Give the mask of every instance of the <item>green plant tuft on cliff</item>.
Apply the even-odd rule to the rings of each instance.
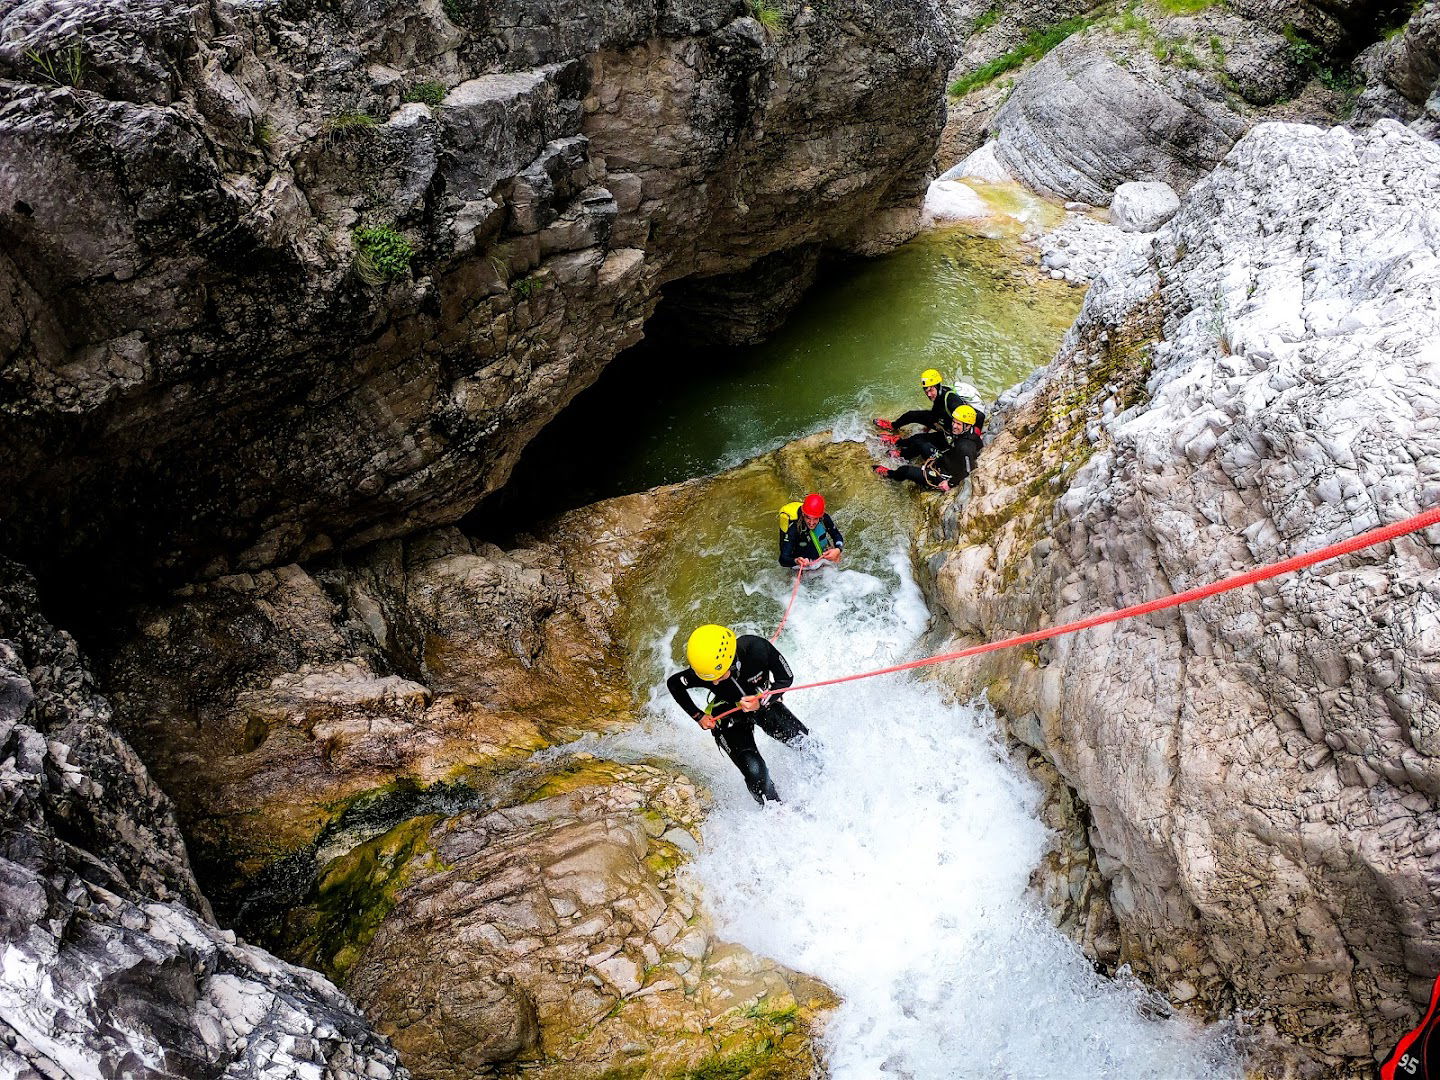
[[[758,21],[768,34],[777,35],[785,29],[786,23],[786,17],[783,8],[774,0],[747,0],[747,5],[752,16]]]
[[[1159,6],[1166,14],[1173,15],[1193,14],[1208,9],[1216,4],[1218,0],[1156,0]]]
[[[377,284],[398,279],[408,275],[415,252],[412,244],[405,236],[388,226],[355,228],[353,235],[357,249],[355,267],[361,278],[370,284]]]
[[[521,298],[528,298],[538,292],[543,284],[540,279],[532,275],[513,282],[510,286],[510,290]]]
[[[272,147],[275,137],[275,130],[269,119],[263,116],[253,123],[252,136],[255,146],[262,151],[268,150]]]
[[[996,24],[1000,19],[1002,12],[1002,7],[998,0],[982,13],[972,28],[971,33],[976,34],[983,32]]]
[[[1294,26],[1287,24],[1283,31],[1287,43],[1286,54],[1291,63],[1302,70],[1310,77],[1316,79],[1326,88],[1349,97],[1356,97],[1364,86],[1349,66],[1343,63],[1337,63],[1320,48],[1303,37]]]
[[[443,83],[436,81],[426,81],[409,86],[405,92],[403,99],[405,103],[423,103],[433,107],[439,106],[447,94],[447,88]]]
[[[1076,16],[1056,24],[1048,29],[1030,32],[1020,46],[956,80],[949,87],[950,96],[960,97],[979,87],[986,86],[1002,75],[1026,62],[1039,59],[1072,35],[1087,28],[1096,21],[1094,16]]]
[[[84,51],[77,42],[67,47],[45,52],[33,48],[25,50],[24,55],[35,78],[59,86],[80,87],[84,79],[86,69]]]

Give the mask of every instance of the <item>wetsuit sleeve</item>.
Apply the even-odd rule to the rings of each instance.
[[[703,716],[703,712],[697,709],[689,692],[690,686],[686,678],[686,671],[681,671],[671,676],[667,681],[667,688],[676,702],[692,719],[697,721]]]
[[[781,566],[787,568],[795,568],[795,556],[790,529],[780,535],[779,554],[778,561]]]
[[[843,549],[843,537],[840,531],[835,525],[832,518],[827,513],[823,519],[826,531],[833,539],[836,547]]]
[[[765,665],[772,677],[771,689],[775,691],[781,691],[793,684],[794,680],[793,672],[783,656],[775,646],[764,639],[760,639],[766,648]],[[773,695],[775,700],[779,700],[779,693]]]
[[[911,424],[928,425],[932,423],[933,408],[922,410],[909,410],[893,421],[893,427],[898,428]]]

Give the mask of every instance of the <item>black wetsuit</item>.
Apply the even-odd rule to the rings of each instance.
[[[981,440],[975,433],[968,433],[952,437],[945,451],[919,466],[905,465],[889,470],[887,479],[898,481],[908,480],[924,486],[938,488],[942,480],[948,483],[952,488],[961,484],[973,470],[975,461],[983,445]]]
[[[779,564],[787,568],[794,568],[797,558],[818,559],[824,551],[831,547],[843,549],[843,537],[827,512],[821,518],[813,532],[805,523],[803,517],[796,519],[780,537]],[[817,550],[816,535],[823,546]]]
[[[907,425],[918,424],[939,432],[943,435],[948,433],[954,409],[967,402],[950,387],[941,384],[929,408],[907,411],[893,421],[892,427],[896,431]]]
[[[736,705],[742,698],[769,689],[783,689],[793,684],[793,673],[779,651],[767,639],[754,635],[740,635],[737,640],[736,656],[729,675],[715,684],[702,679],[690,667],[673,675],[667,680],[667,687],[677,703],[694,720],[699,721],[706,713],[697,708],[689,692],[693,689],[705,689],[722,705],[716,710],[722,712]],[[711,732],[717,744],[743,774],[747,787],[757,802],[780,801],[766,765],[755,744],[754,729],[757,725],[774,739],[789,744],[809,732],[776,695],[764,699],[762,707],[754,712],[736,711],[720,720]]]
[[[950,447],[954,439],[950,422],[953,417],[953,409],[940,430],[924,432],[900,439],[896,445],[905,458],[927,460],[944,454]],[[974,434],[982,441],[986,413],[972,404],[977,416]],[[970,404],[967,400],[951,391],[957,404]],[[905,414],[900,420],[918,415],[930,415],[919,411]],[[897,428],[901,421],[897,419]]]

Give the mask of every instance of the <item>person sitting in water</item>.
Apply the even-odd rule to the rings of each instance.
[[[901,439],[900,429],[910,425],[919,425],[942,436],[947,432],[950,413],[962,403],[954,389],[943,384],[943,377],[937,369],[930,368],[920,374],[920,384],[931,404],[930,408],[907,411],[893,421],[877,417],[873,423],[885,433],[882,438],[894,444]]]
[[[985,414],[979,407],[980,399],[978,390],[969,383],[958,383],[953,389],[939,383],[940,373],[934,369],[929,369],[921,375],[922,385],[932,401],[932,409],[908,411],[893,422],[877,418],[875,422],[885,433],[880,436],[882,442],[891,444],[893,457],[914,460],[930,459],[944,454],[950,447],[950,420],[955,408],[966,403],[976,410],[977,420],[975,425],[982,439]],[[896,429],[911,424],[928,424],[931,430],[908,436],[901,436]],[[934,385],[926,385],[929,379],[934,379]]]
[[[839,563],[843,552],[843,537],[827,512],[824,497],[812,492],[800,504],[789,504],[781,510],[782,531],[780,535],[779,562],[782,567],[805,569],[822,561]]]
[[[770,737],[790,745],[809,733],[778,696],[760,697],[763,690],[782,690],[794,684],[793,673],[781,653],[765,638],[754,635],[737,635],[727,627],[711,624],[697,628],[687,640],[686,653],[690,666],[668,678],[667,688],[678,705],[701,727],[711,731],[717,745],[740,771],[753,798],[760,804],[781,801],[756,745],[753,731],[757,725]],[[693,689],[707,689],[712,697],[712,707],[698,709],[689,692]],[[718,719],[712,713],[721,712],[737,709]]]
[[[983,446],[981,431],[977,423],[979,414],[972,405],[959,405],[952,414],[950,441],[945,450],[919,465],[906,465],[895,467],[877,465],[874,470],[879,476],[896,481],[906,480],[945,492],[961,485],[973,470],[976,459]]]

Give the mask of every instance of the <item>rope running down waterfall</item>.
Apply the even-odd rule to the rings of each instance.
[[[1346,540],[1205,585],[1062,625],[878,669],[788,687],[781,690],[766,690],[757,695],[763,699],[779,693],[791,693],[906,671],[1045,640],[1183,605],[1296,571],[1440,524],[1440,505],[1399,522],[1367,531]],[[717,721],[739,710],[737,706],[714,716]],[[800,577],[798,573],[789,603],[793,604]]]

